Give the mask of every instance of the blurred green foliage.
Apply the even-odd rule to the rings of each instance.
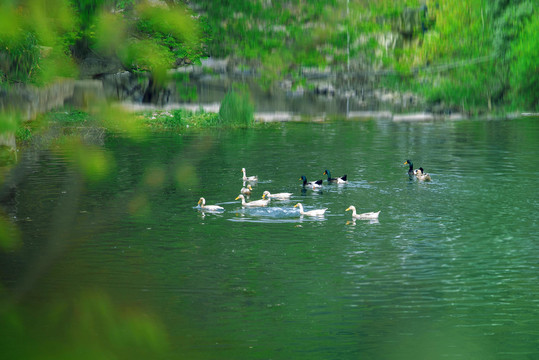
[[[107,295],[97,290],[87,290],[73,296],[65,297],[54,297],[45,302],[37,304],[27,303],[5,306],[0,313],[0,344],[4,357],[11,359],[163,359],[170,356],[170,344],[165,330],[162,325],[151,316],[135,308],[122,308],[114,304]]]
[[[0,135],[6,133],[11,133],[16,131],[21,121],[19,114],[12,112],[0,112]]]
[[[75,76],[71,60],[67,52],[67,47],[73,40],[76,23],[71,7],[66,0],[51,0],[46,2],[39,0],[6,0],[0,7],[0,50],[0,80],[3,85],[20,82],[25,83],[29,82],[41,85],[49,81],[56,76]]]
[[[124,1],[100,0],[6,0],[0,7],[0,80],[2,84],[7,85],[20,82],[41,85],[49,83],[58,77],[77,77],[76,65],[89,55],[120,59],[126,68],[133,71],[150,71],[154,76],[157,83],[164,81],[164,73],[175,64],[177,59],[186,59],[191,62],[197,62],[203,54],[203,43],[196,19],[182,4],[173,4],[169,9],[150,5],[145,1],[128,0]]]

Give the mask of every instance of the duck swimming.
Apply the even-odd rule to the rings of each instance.
[[[323,174],[323,175],[327,175],[327,179],[328,183],[333,183],[342,184],[347,183],[347,176],[346,174],[340,177],[332,178],[330,173],[329,170],[326,169]]]
[[[357,214],[357,212],[355,206],[350,205],[345,211],[353,210],[352,211],[352,217],[356,219],[363,219],[367,220],[378,219],[378,217],[381,211],[376,212],[372,212]]]
[[[244,195],[241,194],[237,196],[235,200],[241,199],[242,206],[247,207],[261,207],[266,206],[268,205],[270,201],[269,199],[265,200],[264,199],[252,201],[250,202],[246,202],[245,199]]]
[[[219,211],[224,210],[224,208],[220,206],[216,205],[205,205],[205,200],[202,196],[199,200],[197,205],[202,209],[204,210],[213,211]]]
[[[246,195],[250,195],[252,191],[252,188],[250,184],[249,184],[246,186],[242,187],[241,191],[240,189],[240,193]]]
[[[421,166],[419,169],[414,170],[414,173],[418,180],[423,181],[430,181],[432,180],[430,174],[424,172],[424,170]]]
[[[286,200],[290,198],[293,194],[291,193],[280,193],[272,194],[268,191],[264,191],[262,198],[264,199],[267,197],[269,199]]]
[[[298,179],[303,181],[303,186],[304,188],[307,186],[311,187],[313,189],[320,189],[322,186],[323,180],[320,180],[308,182],[306,177],[303,174],[300,179]]]
[[[258,177],[256,176],[246,176],[246,169],[244,168],[242,168],[243,178],[242,178],[244,182],[247,181],[258,181]]]
[[[409,166],[408,174],[410,179],[414,179],[413,178],[415,174],[414,173],[413,164],[411,160],[407,160],[403,163],[406,165],[407,163]]]
[[[308,211],[304,211],[303,205],[301,203],[297,203],[294,207],[299,207],[301,216],[302,215],[311,216],[323,216],[327,209],[328,208],[312,210]]]

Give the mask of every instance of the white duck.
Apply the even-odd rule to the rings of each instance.
[[[246,186],[242,187],[241,191],[239,192],[242,194],[246,195],[250,195],[252,191],[252,188],[250,184],[249,184]]]
[[[294,207],[299,207],[301,216],[302,215],[311,216],[323,216],[327,209],[328,208],[312,210],[308,211],[304,211],[303,205],[301,203],[297,203]]]
[[[414,170],[414,174],[417,178],[418,180],[423,181],[430,181],[432,180],[430,174],[424,172],[423,168],[421,167],[418,169]]]
[[[242,206],[247,207],[260,207],[268,205],[268,204],[270,201],[269,199],[265,200],[266,199],[257,200],[249,202],[246,202],[245,199],[244,195],[241,194],[237,196],[235,200],[241,199],[242,205]]]
[[[211,211],[219,211],[224,210],[224,208],[220,206],[216,205],[206,205],[205,202],[205,198],[201,197],[199,200],[197,205],[201,208],[200,209]]]
[[[381,211],[376,212],[372,212],[357,214],[357,212],[355,206],[350,206],[345,210],[347,211],[352,210],[352,217],[358,219],[365,219],[367,220],[378,219],[380,212]]]
[[[243,181],[258,181],[258,177],[256,176],[246,176],[246,169],[244,168],[242,168],[243,177]]]
[[[272,194],[268,191],[264,191],[263,195],[262,196],[263,199],[267,197],[268,199],[287,200],[294,194],[290,193],[280,193]]]

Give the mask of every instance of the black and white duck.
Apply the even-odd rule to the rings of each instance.
[[[347,176],[346,174],[340,177],[338,177],[332,178],[329,170],[326,169],[323,174],[323,175],[327,175],[327,182],[329,183],[333,183],[342,184],[347,183]]]
[[[302,175],[299,180],[302,180],[303,182],[303,186],[304,188],[308,186],[309,188],[310,186],[313,190],[316,189],[320,189],[322,186],[323,180],[311,181],[312,182],[307,181],[307,180],[306,176]]]
[[[421,166],[419,169],[414,170],[414,173],[417,179],[421,181],[430,181],[432,180],[430,174],[424,172],[424,170]]]
[[[409,167],[408,174],[410,179],[413,179],[415,175],[413,167],[413,165],[412,161],[408,159],[404,163],[405,165],[409,165]]]

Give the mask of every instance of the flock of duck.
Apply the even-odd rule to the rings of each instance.
[[[258,181],[258,176],[247,176],[245,168],[242,168],[243,178],[243,186],[235,200],[241,200],[242,207],[265,207],[273,200],[289,200],[293,194],[288,192],[276,193],[271,193],[267,190],[263,192],[262,199],[247,202],[246,197],[250,196],[253,190],[252,185]],[[408,174],[411,179],[416,178],[420,181],[431,181],[431,177],[428,173],[424,172],[423,167],[414,170],[412,160],[407,160],[403,163],[409,166]],[[358,214],[355,206],[351,205],[344,211],[352,211],[352,219],[377,220],[381,211],[362,213]],[[299,208],[300,215],[309,216],[323,216],[328,208],[310,210],[306,211],[301,203],[297,203],[293,208]],[[201,210],[213,212],[220,212],[226,210],[218,205],[206,205],[205,197],[201,197],[198,202],[197,207]],[[315,191],[321,189],[323,185],[323,180],[311,181],[310,183],[305,176],[301,176],[299,180],[303,181],[303,189],[310,188]],[[323,174],[327,176],[327,184],[347,184],[347,174],[340,177],[331,177],[331,173],[326,169]]]

